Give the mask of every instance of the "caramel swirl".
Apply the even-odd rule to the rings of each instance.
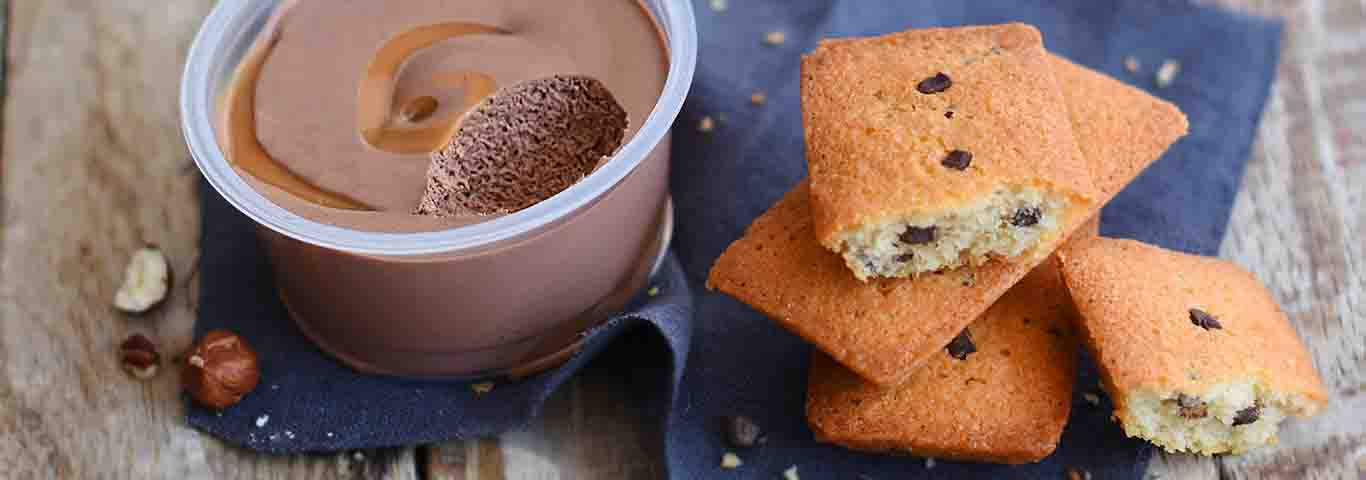
[[[385,43],[374,55],[357,90],[356,130],[366,143],[377,149],[398,154],[417,154],[430,152],[440,148],[448,141],[463,113],[496,90],[497,84],[492,76],[480,72],[466,71],[444,72],[436,78],[435,87],[463,90],[463,103],[459,110],[426,126],[402,128],[397,125],[396,106],[404,104],[395,98],[395,87],[400,68],[415,53],[442,41],[465,35],[506,33],[501,29],[483,24],[464,22],[447,22],[414,28],[397,35]],[[255,118],[256,85],[262,66],[278,38],[278,32],[272,32],[244,58],[233,78],[224,101],[225,138],[220,138],[230,162],[253,177],[306,201],[330,208],[369,211],[375,210],[345,195],[320,188],[291,171],[269,154],[258,140]]]
[[[493,78],[485,73],[464,71],[444,73],[437,78],[435,86],[439,88],[463,89],[464,102],[461,110],[430,126],[419,128],[395,128],[394,105],[403,105],[394,98],[397,74],[404,61],[416,52],[447,39],[474,34],[500,34],[505,32],[498,28],[476,23],[460,22],[448,22],[420,27],[402,33],[389,40],[374,56],[358,89],[357,122],[359,132],[366,142],[377,149],[402,154],[425,153],[440,149],[449,139],[461,115],[498,88]]]

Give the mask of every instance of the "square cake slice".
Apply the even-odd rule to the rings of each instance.
[[[1312,416],[1327,402],[1324,387],[1301,340],[1268,291],[1252,274],[1225,260],[1174,252],[1132,240],[1096,238],[1072,244],[1059,251],[1064,277],[1080,315],[1082,336],[1101,370],[1105,387],[1115,406],[1115,415],[1128,436],[1144,438],[1171,452],[1237,453],[1276,442],[1278,425],[1287,415]]]
[[[935,354],[903,384],[888,388],[868,383],[820,353],[814,354],[808,385],[807,420],[818,440],[858,450],[878,452],[893,451],[937,458],[1002,463],[1036,462],[1054,452],[1069,415],[1076,362],[1077,339],[1071,331],[1076,314],[1058,273],[1056,259],[1049,259],[1028,275],[946,347]]]
[[[801,94],[815,231],[820,244],[839,254],[860,281],[875,277],[904,277],[968,265],[979,265],[993,257],[1023,257],[1035,264],[1052,251],[1039,247],[1067,234],[1065,230],[1091,211],[1096,201],[1091,173],[1074,138],[1065,103],[1038,30],[1022,23],[991,26],[923,29],[864,39],[825,41],[802,61]]]
[[[816,243],[807,184],[802,182],[759,218],[715,261],[706,286],[737,298],[811,342],[835,360],[872,383],[894,385],[908,378],[915,368],[950,341],[1041,261],[990,262],[953,271],[910,278],[861,282],[851,276],[842,259]],[[1054,56],[1051,61],[1061,84],[1068,85],[1067,97],[1073,125],[1083,134],[1081,147],[1101,191],[1102,204],[1110,199],[1186,132],[1187,120],[1175,106],[1115,80]],[[1099,204],[1063,228],[1069,233],[1098,212]],[[1041,249],[1052,251],[1063,241],[1058,237]]]

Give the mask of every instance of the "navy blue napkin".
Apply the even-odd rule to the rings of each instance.
[[[1139,478],[1152,449],[1125,437],[1108,418],[1108,405],[1091,406],[1081,396],[1100,391],[1088,361],[1080,373],[1072,416],[1057,453],[1037,465],[1007,466],[937,462],[933,468],[923,459],[860,454],[814,443],[802,417],[809,346],[742,304],[701,287],[712,261],[751,221],[806,174],[797,96],[799,56],[824,36],[872,35],[918,27],[1023,21],[1040,27],[1051,50],[1175,101],[1191,119],[1191,132],[1104,210],[1102,232],[1202,254],[1216,254],[1275,69],[1281,29],[1279,23],[1196,6],[1180,0],[950,1],[897,0],[821,1],[763,0],[732,1],[726,11],[712,11],[709,0],[696,1],[701,44],[697,77],[674,137],[672,192],[678,212],[673,256],[652,283],[660,288],[658,296],[642,295],[627,312],[589,333],[586,348],[563,367],[518,383],[497,385],[489,394],[477,395],[464,383],[422,382],[357,374],[322,354],[298,332],[278,302],[269,269],[254,236],[252,223],[204,186],[200,305],[196,333],[223,327],[242,333],[258,350],[264,366],[261,385],[240,404],[219,415],[190,405],[190,424],[234,444],[261,451],[291,453],[409,445],[496,433],[525,426],[555,388],[606,348],[612,350],[593,366],[636,379],[641,421],[658,425],[671,478],[772,478],[794,465],[804,478],[854,478],[999,477],[1062,478],[1066,468],[1085,469],[1100,478]],[[737,471],[721,471],[718,463],[724,451],[720,418],[740,414],[754,418],[769,434],[766,446],[738,452],[746,463]],[[1181,62],[1181,72],[1169,87],[1155,88],[1153,72],[1167,58]],[[786,33],[786,43],[767,46],[761,39],[772,30]],[[1139,73],[1125,72],[1121,63],[1131,55],[1144,65]],[[705,115],[717,122],[709,134],[694,128]],[[762,90],[769,100],[753,106],[749,95]]]

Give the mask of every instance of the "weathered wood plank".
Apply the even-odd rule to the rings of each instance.
[[[0,193],[3,197],[3,230],[0,234],[0,478],[415,478],[415,461],[411,449],[330,456],[269,457],[231,448],[186,426],[173,369],[146,383],[130,379],[118,366],[116,346],[129,332],[143,332],[158,341],[165,358],[189,345],[193,316],[185,296],[194,286],[189,271],[196,255],[199,226],[194,172],[179,132],[176,102],[181,66],[190,40],[212,0],[24,0],[10,3],[7,89]],[[115,312],[110,304],[130,252],[148,241],[161,245],[180,274],[171,301],[147,317],[131,318]]]
[[[660,453],[651,449],[657,441],[649,436],[655,434],[640,423],[639,410],[630,403],[630,392],[606,370],[590,368],[548,399],[541,415],[527,431],[507,433],[498,438],[464,442],[452,442],[430,447],[425,460],[430,478],[460,480],[542,479],[591,479],[600,478],[645,479],[663,478],[664,470]],[[443,477],[437,472],[452,472]]]

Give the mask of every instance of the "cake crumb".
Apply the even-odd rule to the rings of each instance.
[[[722,468],[729,469],[733,469],[737,468],[743,464],[740,458],[733,452],[725,452],[722,457],[720,465]]]
[[[1164,88],[1172,84],[1180,70],[1181,66],[1179,62],[1175,60],[1169,59],[1164,61],[1157,71],[1155,80],[1158,88]]]
[[[764,43],[771,46],[776,46],[784,44],[786,40],[786,36],[784,32],[780,31],[773,31],[766,34],[764,38]]]
[[[471,384],[472,391],[478,395],[482,395],[491,392],[494,388],[494,382],[480,382],[478,383]]]
[[[256,427],[261,428],[265,426],[268,422],[270,418],[268,414],[263,414],[256,419],[255,422]]]
[[[652,286],[646,292],[649,297],[655,297],[659,295],[660,291],[659,287],[657,286]]]
[[[1080,469],[1073,467],[1068,467],[1067,472],[1068,480],[1091,480],[1092,476],[1090,472],[1084,469]]]
[[[710,132],[714,130],[715,126],[715,121],[709,116],[703,116],[700,120],[697,127],[698,131],[703,132]]]
[[[727,0],[710,0],[709,5],[711,9],[716,12],[723,12],[727,10],[728,6]]]
[[[794,465],[784,470],[783,475],[785,480],[800,480],[797,466]]]
[[[750,97],[750,102],[754,105],[761,105],[766,103],[767,97],[765,93],[761,91],[757,91],[752,93]]]
[[[931,469],[935,468],[936,464],[936,460],[932,457],[930,457],[925,459],[925,468],[927,469]]]
[[[1093,406],[1098,406],[1100,402],[1098,395],[1091,393],[1087,392],[1082,395],[1084,400],[1089,404]]]
[[[1141,63],[1136,57],[1132,56],[1126,56],[1123,62],[1125,70],[1131,73],[1137,73],[1141,68]]]

